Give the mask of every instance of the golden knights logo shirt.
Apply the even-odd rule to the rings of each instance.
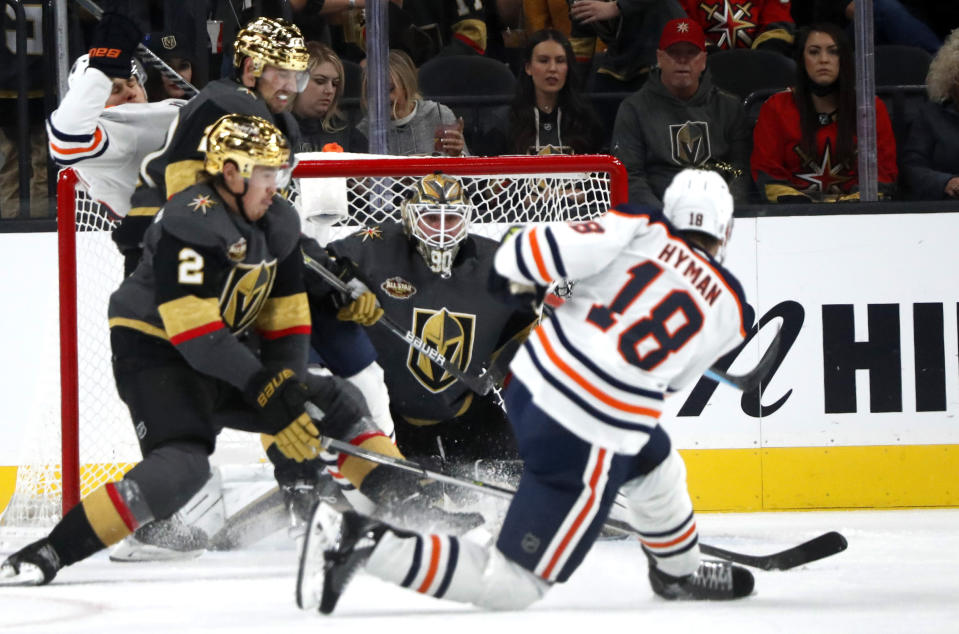
[[[472,235],[464,241],[453,265],[452,275],[447,279],[431,272],[398,222],[381,225],[381,238],[363,240],[364,232],[333,242],[327,247],[336,257],[346,257],[355,262],[388,316],[436,349],[460,369],[477,375],[501,345],[530,325],[537,318],[533,312],[519,312],[493,298],[487,291],[487,281],[497,243],[484,237]],[[455,417],[468,390],[463,385],[385,328],[374,326],[366,330],[379,355],[393,408],[408,418],[437,421]]]
[[[225,207],[222,200],[211,186],[199,183],[170,198],[146,233],[144,254],[140,264],[111,297],[109,307],[110,326],[132,340],[145,338],[170,345],[146,346],[157,354],[181,354],[195,370],[214,376],[242,389],[263,364],[238,338],[249,330],[258,333],[264,354],[269,350],[269,358],[301,374],[305,371],[310,326],[309,311],[302,276],[302,260],[298,251],[299,217],[289,203],[277,195],[263,219],[253,224]]]

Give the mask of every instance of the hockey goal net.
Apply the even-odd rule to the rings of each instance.
[[[3,526],[45,527],[53,524],[62,513],[103,483],[117,479],[141,458],[129,412],[117,395],[112,372],[107,310],[108,298],[122,280],[123,262],[109,235],[115,221],[106,209],[88,196],[82,183],[71,169],[61,172],[58,187],[58,213],[60,289],[60,415],[55,410],[56,394],[52,394],[49,419],[29,432],[24,442],[25,454],[18,467],[16,490],[0,521]],[[416,178],[438,171],[461,177],[476,210],[471,231],[497,239],[510,224],[550,220],[586,220],[627,199],[626,170],[611,156],[545,156],[477,158],[369,158],[365,155],[302,154],[295,174],[300,180],[300,205],[308,222],[317,222],[330,240],[401,217],[400,208]],[[227,429],[220,435],[213,464],[265,461],[258,437]]]

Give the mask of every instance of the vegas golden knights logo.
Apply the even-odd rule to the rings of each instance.
[[[435,349],[455,367],[465,372],[470,362],[473,350],[475,330],[475,315],[449,312],[444,308],[439,311],[429,309],[415,308],[414,312],[412,330],[414,334]],[[428,390],[435,393],[441,392],[454,383],[456,379],[433,363],[426,355],[411,347],[408,358],[407,366],[417,380]]]
[[[224,322],[235,334],[241,332],[254,323],[260,311],[265,304],[276,278],[277,264],[276,259],[256,264],[237,264],[230,273],[224,285],[219,301],[221,314]]]
[[[671,147],[671,159],[678,165],[686,167],[693,167],[698,166],[711,158],[711,149],[708,123],[704,121],[686,121],[685,123],[669,125],[669,132]]]

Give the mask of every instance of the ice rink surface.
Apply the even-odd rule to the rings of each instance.
[[[886,633],[959,632],[959,509],[927,510],[730,514],[700,514],[698,521],[703,542],[757,555],[777,551],[833,529],[842,532],[850,542],[847,552],[792,570],[776,572],[755,571],[756,589],[751,598],[729,603],[670,603],[654,597],[646,579],[646,563],[635,540],[601,541],[568,583],[554,587],[545,599],[524,612],[491,613],[426,597],[383,583],[360,572],[343,596],[332,617],[298,611],[293,598],[297,555],[291,542],[281,535],[246,551],[208,554],[186,563],[110,563],[104,553],[61,572],[51,586],[24,588],[0,588],[0,632],[186,634],[195,632],[268,633],[490,634],[579,632],[584,634],[681,633]]]

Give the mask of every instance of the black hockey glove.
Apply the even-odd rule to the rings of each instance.
[[[298,462],[314,458],[320,451],[319,433],[305,409],[305,405],[309,398],[309,390],[306,385],[298,380],[292,370],[285,368],[280,370],[265,368],[254,376],[244,391],[244,396],[264,421],[265,431],[274,435],[277,448],[286,456]]]
[[[319,376],[310,374],[307,378],[307,384],[310,401],[324,413],[320,423],[324,434],[337,438],[345,438],[356,434],[355,428],[362,418],[370,416],[362,394],[354,385],[339,377]]]
[[[135,50],[143,37],[143,33],[135,22],[123,15],[111,12],[104,14],[94,31],[89,52],[89,65],[101,71],[111,78],[129,78],[133,74],[132,67],[132,58]]]

